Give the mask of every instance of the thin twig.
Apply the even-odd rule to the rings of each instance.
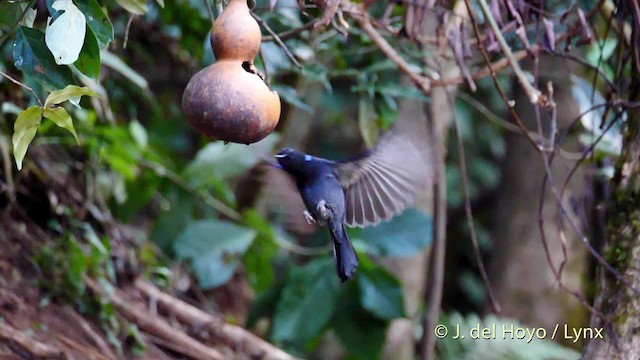
[[[361,30],[365,32],[382,52],[393,62],[397,65],[400,71],[409,77],[411,81],[415,83],[426,96],[430,93],[431,85],[431,79],[421,75],[412,69],[411,65],[407,63],[387,41],[374,27],[367,12],[365,11],[359,6],[347,0],[343,0],[343,6],[347,4],[345,11],[351,17],[360,25]]]
[[[211,25],[213,26],[215,20],[215,16],[210,2],[209,0],[204,0],[204,1],[206,5],[207,9],[210,19]]]
[[[493,311],[497,314],[501,314],[501,308],[492,288],[482,259],[475,226],[471,203],[471,198],[469,188],[469,184],[464,146],[460,124],[455,109],[455,105],[450,93],[447,92],[447,99],[453,112],[453,122],[456,133],[457,145],[459,160],[459,165],[463,187],[465,212],[469,231],[473,246],[475,259],[479,269],[485,287],[488,293],[490,301]]]
[[[595,83],[599,74],[602,78],[613,91],[618,92],[618,88],[616,84],[611,80],[609,78],[601,67],[595,66],[591,64],[585,60],[568,52],[553,51],[550,53],[555,56],[562,57],[575,62],[595,72],[593,81],[592,86],[595,95],[595,90],[597,87]],[[593,98],[590,100],[593,102]]]
[[[550,166],[551,166],[552,160],[546,152],[542,150],[543,162],[545,166],[546,178],[550,186],[550,188],[563,217],[566,219],[571,227],[579,237],[589,252],[603,268],[614,276],[619,281],[635,293],[640,295],[640,289],[636,288],[611,265],[595,250],[582,230],[576,223],[570,213],[567,209],[560,193],[553,179]],[[550,108],[551,116],[555,116],[556,110],[554,106]]]
[[[312,29],[318,21],[318,19],[315,19],[301,26],[281,33],[276,36],[281,40],[285,40],[298,34],[306,30]],[[268,42],[275,41],[277,37],[270,35],[262,37],[262,42]]]
[[[133,20],[135,16],[134,14],[131,14],[129,17],[125,27],[125,30],[123,42],[123,49],[126,49],[127,47],[129,35],[130,28]]]
[[[533,87],[520,67],[517,60],[514,57],[509,46],[503,36],[498,25],[492,15],[486,0],[478,0],[484,17],[488,22],[493,31],[496,38],[503,52],[520,83],[532,104],[538,104],[542,93],[537,89]],[[468,11],[471,11],[470,7]]]
[[[12,27],[9,31],[6,32],[0,40],[0,49],[4,45],[5,41],[11,36],[17,27],[24,19],[29,9],[31,9],[33,5],[38,1],[36,0],[31,0],[33,1],[29,1],[27,5],[23,11],[21,15],[17,21]]]
[[[183,189],[192,195],[200,198],[210,207],[231,219],[239,222],[242,218],[242,215],[237,211],[215,198],[195,188],[186,182],[177,174],[158,163],[146,161],[141,161],[140,165],[149,169],[153,170],[156,174],[169,180]]]
[[[0,70],[0,75],[1,75],[9,80],[15,84],[16,84],[22,87],[30,92],[34,97],[40,106],[40,108],[44,106],[42,102],[38,96],[36,94],[32,88],[19,81],[7,74],[1,71]]]
[[[302,69],[303,67],[298,61],[288,48],[284,42],[270,27],[264,20],[255,14],[256,13],[251,12],[252,17],[273,37],[276,42],[283,50],[292,63],[298,67],[298,68]]]
[[[330,246],[310,247],[301,246],[286,240],[283,238],[278,236],[274,236],[274,240],[278,246],[285,250],[298,255],[310,257],[318,256],[326,254],[330,251],[331,247]]]
[[[509,100],[502,89],[496,75],[495,71],[489,66],[488,68],[490,71],[494,85],[499,94],[517,125],[521,130],[523,134],[531,144],[535,150],[539,152],[543,151],[540,146],[529,134],[529,132],[524,125],[514,108],[514,102]],[[470,0],[464,0],[468,10],[469,18],[472,24],[476,38],[480,39],[481,34],[470,4]],[[491,64],[488,54],[481,41],[478,40],[478,47],[487,65]]]
[[[458,92],[456,97],[466,102],[489,120],[498,126],[510,132],[517,134],[522,135],[521,129],[517,126],[503,119],[488,108],[482,102],[463,92]],[[579,160],[584,156],[584,152],[574,152],[566,150],[562,147],[558,147],[559,155],[563,158],[571,160]],[[542,143],[546,140],[537,133],[529,131],[528,133],[533,139]]]
[[[258,54],[261,61],[263,65],[263,72],[264,78],[263,80],[269,87],[270,81],[269,73],[267,65],[262,49],[259,49]]]

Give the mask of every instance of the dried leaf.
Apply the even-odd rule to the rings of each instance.
[[[500,1],[498,0],[491,0],[490,7],[490,12],[493,17],[496,21],[497,24],[501,27],[503,26],[503,22],[502,17],[500,6]]]
[[[468,59],[472,57],[472,52],[471,47],[469,41],[469,37],[468,26],[467,22],[463,21],[462,23],[461,21],[461,39],[463,50],[463,54],[465,59]]]
[[[542,19],[544,27],[545,27],[545,35],[543,39],[543,44],[545,48],[552,50],[550,51],[555,51],[555,38],[554,25],[552,21],[547,19],[543,17]]]
[[[486,37],[485,41],[486,43],[485,47],[487,51],[491,53],[499,51],[499,45],[497,41],[493,32],[493,31],[490,30],[486,32]]]
[[[518,38],[520,39],[524,46],[526,50],[530,53],[531,47],[529,41],[527,37],[526,28],[525,30],[524,26],[519,26],[516,30],[515,32]]]
[[[448,36],[449,44],[453,52],[455,60],[472,92],[475,92],[477,89],[475,82],[474,82],[469,69],[464,61],[464,56],[463,47],[461,39],[461,31],[457,28],[453,28],[449,31]]]
[[[335,16],[338,10],[340,4],[340,0],[319,0],[317,2],[319,7],[323,12],[322,16],[318,22],[313,26],[316,28],[322,26],[327,26]]]
[[[577,45],[583,45],[590,44],[592,41],[592,36],[589,25],[587,22],[586,18],[583,11],[579,8],[577,10],[579,18],[581,29],[581,33],[580,38],[577,43]]]

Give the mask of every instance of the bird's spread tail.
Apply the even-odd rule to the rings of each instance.
[[[337,272],[342,282],[344,282],[353,276],[358,265],[358,258],[356,253],[347,234],[343,224],[340,224],[331,229],[331,235],[333,242],[334,254]]]

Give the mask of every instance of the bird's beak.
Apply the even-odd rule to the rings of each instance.
[[[262,155],[262,160],[269,165],[275,167],[279,169],[283,169],[281,165],[276,161],[275,162],[271,156],[265,156],[267,155],[263,156]]]
[[[275,154],[277,155],[273,155],[277,158],[283,158],[287,156],[283,154]]]

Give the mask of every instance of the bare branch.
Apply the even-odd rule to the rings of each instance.
[[[205,327],[211,331],[212,335],[224,342],[231,348],[236,350],[240,350],[252,358],[281,359],[295,359],[290,355],[241,327],[229,324],[219,318],[209,314],[183,301],[161,291],[151,284],[142,280],[138,279],[135,283],[136,288],[142,292],[144,296],[156,302],[160,307],[183,323],[200,328]]]
[[[174,327],[162,319],[156,316],[144,308],[127,300],[119,289],[106,290],[102,286],[92,279],[85,277],[84,282],[93,292],[102,297],[109,299],[120,312],[128,319],[133,322],[142,330],[163,340],[162,345],[172,344],[171,349],[181,353],[194,359],[221,360],[227,358],[218,350],[207,346],[194,339],[181,330]]]
[[[276,34],[264,20],[255,14],[256,13],[251,12],[252,17],[273,37],[276,42],[283,50],[292,63],[299,68],[304,68],[298,61],[288,48],[281,38]]]
[[[359,6],[347,0],[343,0],[343,5],[346,9],[345,10],[360,26],[362,30],[366,33],[381,51],[392,61],[397,65],[401,72],[408,76],[423,92],[426,96],[430,92],[431,84],[431,79],[421,75],[412,69],[411,67],[383,37],[373,26],[369,17],[368,13]]]
[[[36,94],[32,88],[19,81],[7,74],[1,71],[0,70],[0,75],[1,75],[9,80],[15,84],[16,84],[22,87],[30,92],[34,97],[40,106],[40,108],[44,106],[42,102],[38,96]]]
[[[33,355],[37,357],[49,358],[54,357],[56,358],[62,356],[62,350],[54,346],[43,343],[30,336],[28,336],[18,329],[14,328],[5,321],[0,321],[0,338],[12,342],[16,344]]]

